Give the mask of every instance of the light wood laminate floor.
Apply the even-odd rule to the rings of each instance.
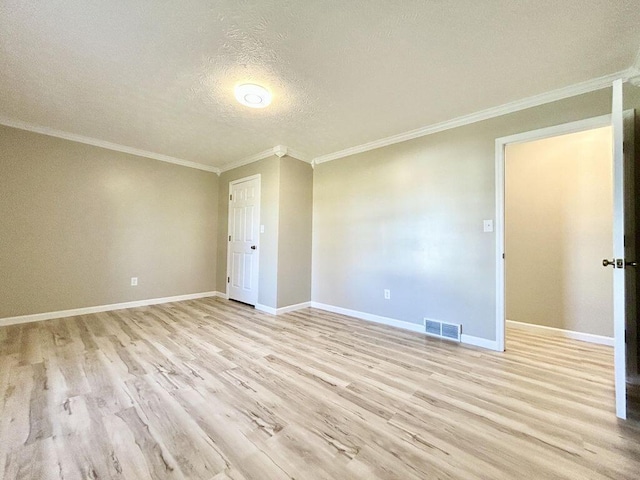
[[[638,479],[640,474],[640,429],[615,419],[611,348],[573,341],[541,337],[515,330],[508,332],[507,353],[488,352],[309,308],[277,317],[220,299],[204,299],[0,328],[0,475],[4,479],[290,479],[603,479]]]

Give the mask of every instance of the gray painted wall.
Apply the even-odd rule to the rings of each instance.
[[[507,146],[505,166],[506,188],[505,196],[506,310],[508,319],[521,322],[605,336],[613,337],[613,279],[611,269],[602,268],[601,260],[611,256],[613,219],[612,150],[612,127],[598,129]]]
[[[420,324],[425,317],[463,324],[463,333],[491,340],[495,340],[495,234],[482,232],[483,219],[494,219],[495,212],[495,138],[606,114],[611,109],[611,90],[605,89],[330,162],[317,165],[314,170],[312,299],[318,302]],[[640,89],[626,86],[625,108],[640,107]],[[383,300],[384,288],[391,289],[391,300]]]
[[[312,208],[313,170],[310,164],[288,157],[281,158],[280,192],[279,239],[278,274],[278,308],[311,301],[312,216]]]
[[[0,318],[216,290],[217,174],[166,163],[38,134],[0,126]],[[129,286],[132,275],[140,278],[138,287]]]

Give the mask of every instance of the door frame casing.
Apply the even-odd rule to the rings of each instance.
[[[543,139],[605,127],[612,125],[612,114],[608,114],[586,119],[502,137],[495,139],[496,210],[495,215],[496,251],[496,351],[505,351],[506,294],[505,275],[505,180],[505,150],[507,145],[530,142]]]
[[[229,280],[231,274],[230,269],[230,258],[231,252],[229,238],[231,234],[231,203],[229,197],[231,193],[233,185],[256,179],[258,180],[257,195],[258,202],[257,203],[256,214],[258,221],[257,225],[260,225],[261,219],[261,174],[256,174],[234,180],[229,182],[227,197],[227,213],[228,217],[226,242],[227,246],[226,264],[226,275]],[[257,256],[256,264],[257,276],[258,280],[256,283],[256,304],[258,304],[259,290],[259,275],[260,253],[260,227],[258,227],[258,233],[256,237],[256,245],[257,247],[255,255]],[[225,294],[227,299],[230,299],[229,281],[227,281]]]

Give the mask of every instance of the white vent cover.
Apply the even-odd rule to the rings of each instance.
[[[438,321],[424,318],[425,330],[426,334],[460,342],[461,332],[461,325]]]

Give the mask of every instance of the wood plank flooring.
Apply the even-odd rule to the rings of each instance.
[[[638,479],[640,470],[640,428],[614,418],[612,348],[568,340],[540,337],[516,329],[508,333],[507,353],[484,351],[312,309],[274,317],[228,301],[204,299],[0,328],[0,475],[4,479],[200,479],[204,480],[337,479]]]

